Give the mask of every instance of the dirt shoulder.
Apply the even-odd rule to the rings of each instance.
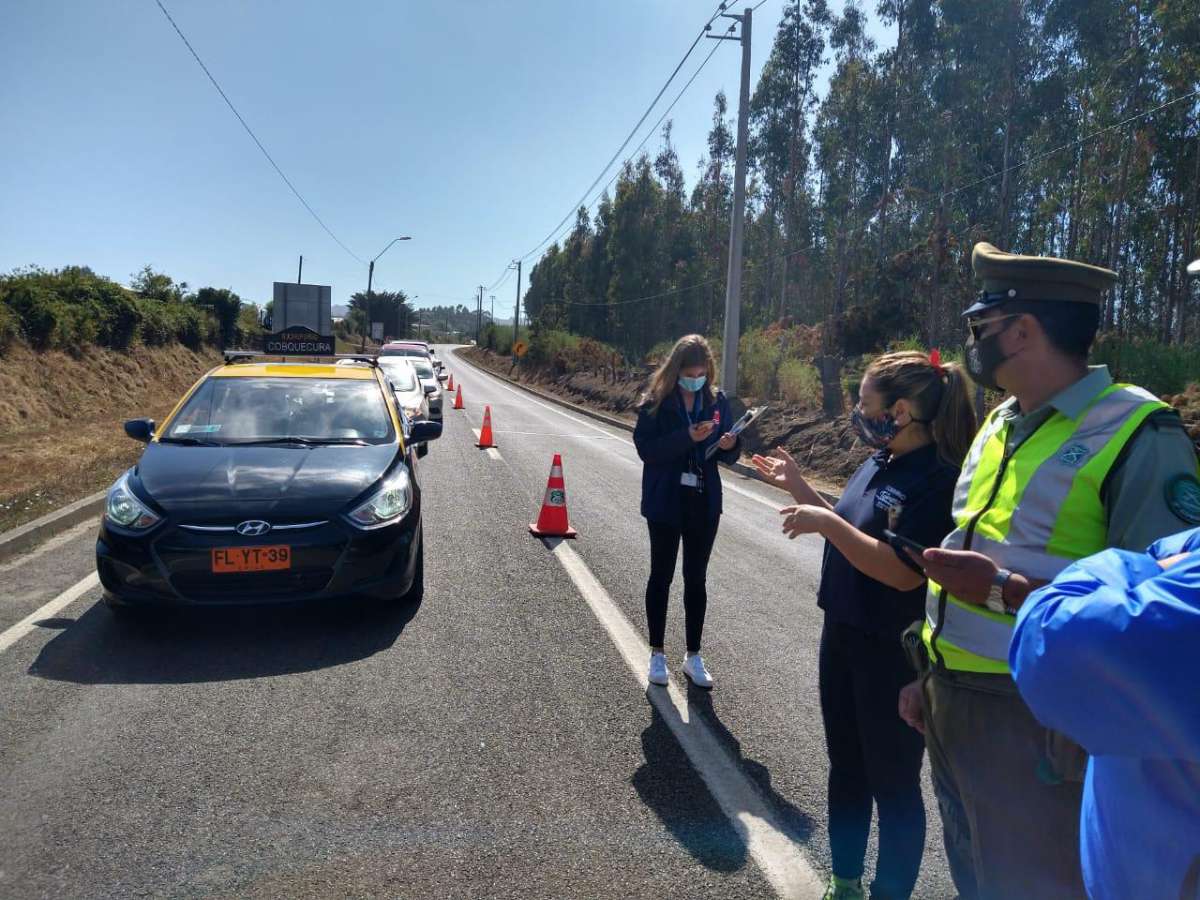
[[[122,352],[92,347],[79,358],[56,351],[39,353],[17,344],[0,357],[0,532],[11,529],[80,498],[103,489],[136,460],[145,446],[126,437],[122,425],[126,419],[145,416],[160,421],[200,375],[221,361],[216,351],[192,351],[180,345],[163,348],[135,347]]]
[[[829,420],[819,411],[798,407],[773,405],[770,410],[743,434],[743,461],[747,463],[754,453],[766,453],[778,446],[784,446],[799,463],[813,486],[830,493],[840,494],[846,481],[871,453],[858,439],[845,416]],[[647,374],[630,372],[577,372],[558,375],[524,365],[512,366],[510,359],[479,348],[459,350],[471,363],[589,408],[615,416],[633,424],[636,420],[636,409],[647,383]]]

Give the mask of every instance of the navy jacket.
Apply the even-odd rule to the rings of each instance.
[[[639,456],[644,462],[642,478],[641,513],[649,521],[680,526],[682,522],[681,476],[688,470],[688,464],[697,446],[690,438],[688,414],[683,409],[681,394],[677,391],[664,399],[655,415],[641,407],[634,433],[634,442]],[[710,520],[718,518],[722,511],[722,488],[717,465],[718,461],[733,462],[739,458],[740,437],[734,447],[727,451],[720,450],[703,464],[704,491]],[[713,403],[704,403],[698,421],[711,420],[715,410],[720,412],[720,424],[700,446],[703,450],[718,441],[734,424],[729,402],[719,390]]]

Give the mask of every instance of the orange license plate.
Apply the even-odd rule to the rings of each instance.
[[[215,548],[211,550],[211,565],[213,573],[235,573],[284,570],[291,568],[291,548],[286,545],[263,546],[227,548]]]

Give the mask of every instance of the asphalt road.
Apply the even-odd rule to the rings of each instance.
[[[0,897],[738,897],[809,896],[829,872],[824,827],[826,763],[816,688],[818,540],[787,541],[777,530],[780,493],[727,471],[725,512],[710,569],[705,656],[718,684],[711,695],[688,688],[679,670],[684,643],[679,583],[675,585],[667,641],[674,683],[670,691],[646,686],[643,597],[649,544],[637,510],[641,469],[628,434],[531,398],[443,351],[465,394],[466,410],[447,409],[445,434],[419,466],[427,544],[425,601],[417,608],[347,602],[336,608],[214,611],[128,625],[112,620],[90,583],[95,526],[83,525],[0,571]],[[537,516],[553,453],[563,454],[570,517],[581,538],[568,544],[534,540],[526,528]],[[927,793],[930,827],[918,898],[952,898],[935,805]],[[498,450],[489,454],[473,446],[485,403],[491,406]],[[36,625],[12,630],[32,614]]]

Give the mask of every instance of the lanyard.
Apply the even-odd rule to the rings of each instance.
[[[689,426],[697,424],[700,420],[703,412],[703,399],[700,391],[693,392],[693,404],[692,409],[688,411],[681,392],[679,396],[681,408],[684,410],[686,422]],[[704,459],[703,442],[693,443],[692,455],[698,471],[703,469]]]

